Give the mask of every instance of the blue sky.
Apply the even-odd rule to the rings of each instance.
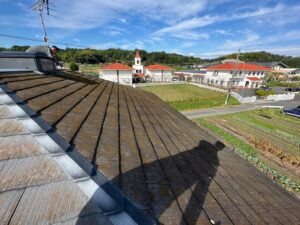
[[[204,58],[212,58],[237,51],[240,47],[242,52],[257,51],[262,50],[285,55],[300,56],[300,1],[294,0],[208,0],[86,0],[50,0],[51,16],[45,16],[46,24],[50,41],[67,43],[100,49],[112,48],[133,49],[137,48],[149,51],[163,51],[196,56]],[[29,8],[36,2],[32,0],[0,0],[0,34],[7,34],[25,37],[41,39],[43,35],[38,15]],[[23,45],[37,44],[36,42],[0,37],[0,46],[8,47],[14,44]],[[59,46],[65,48],[65,44]]]

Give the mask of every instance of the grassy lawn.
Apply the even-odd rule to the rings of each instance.
[[[78,64],[79,66],[79,70],[83,72],[81,73],[84,73],[89,75],[98,76],[98,72],[100,68],[100,65],[98,64]],[[71,63],[63,63],[64,66],[69,67],[69,64]]]
[[[237,153],[241,155],[271,177],[280,184],[290,190],[295,192],[300,196],[300,120],[280,113],[280,110],[266,109],[256,110],[233,114],[202,118],[196,119],[195,121],[205,127],[214,132],[226,142],[234,146]]]
[[[214,107],[223,106],[225,101],[226,95],[222,93],[217,92],[187,84],[182,84],[178,85],[168,85],[160,86],[142,87],[143,90],[151,92],[155,94],[165,101],[169,103],[171,106],[180,111],[187,110],[206,108]],[[231,97],[229,101],[229,105],[235,105],[240,104],[235,98]]]

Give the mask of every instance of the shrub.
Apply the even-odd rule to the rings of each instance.
[[[79,70],[79,66],[74,62],[70,63],[70,70],[73,71],[78,71]]]
[[[255,91],[256,95],[261,96],[275,95],[274,94],[276,93],[272,90],[264,90],[260,89]]]

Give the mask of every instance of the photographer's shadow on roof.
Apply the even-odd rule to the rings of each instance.
[[[201,140],[198,146],[192,149],[184,151],[174,155],[143,165],[143,167],[136,168],[115,178],[110,182],[117,183],[126,180],[126,183],[136,184],[139,182],[134,175],[142,171],[145,173],[147,186],[150,197],[150,202],[147,200],[141,200],[144,202],[137,202],[135,196],[136,190],[123,190],[126,197],[132,200],[136,204],[138,208],[142,209],[149,218],[159,224],[186,224],[190,225],[201,224],[208,224],[212,222],[214,224],[221,224],[220,219],[211,221],[208,214],[203,208],[206,197],[209,191],[209,188],[219,166],[218,152],[224,149],[225,145],[219,141],[214,144],[204,140]],[[174,205],[180,208],[180,215],[175,215],[172,209]],[[156,174],[159,168],[162,174]],[[82,225],[83,224],[78,221],[77,225]],[[131,185],[133,189],[135,185]],[[82,212],[86,211],[83,208]]]

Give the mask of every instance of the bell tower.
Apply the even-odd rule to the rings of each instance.
[[[141,58],[139,53],[137,50],[135,57],[135,65],[140,66],[141,64]]]
[[[138,51],[137,51],[134,59],[134,63],[133,67],[135,71],[133,72],[136,74],[140,74],[144,73],[144,69],[141,61],[141,57]]]

